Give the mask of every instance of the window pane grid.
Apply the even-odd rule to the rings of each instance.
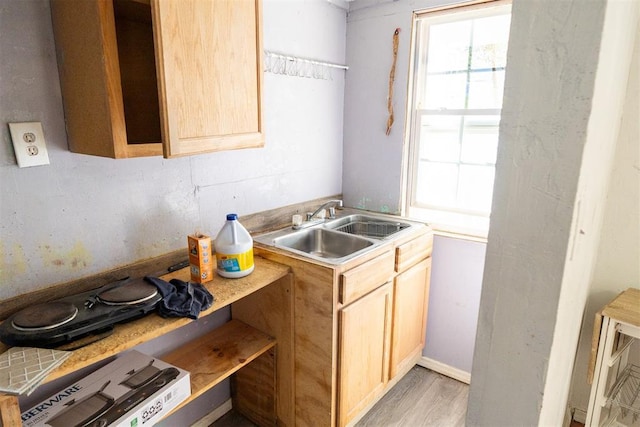
[[[501,71],[505,71],[506,67],[502,66],[503,67],[480,68],[476,69],[468,68],[456,70],[448,70],[427,72],[426,75],[429,76],[443,75],[456,74],[465,74],[483,73]]]
[[[491,163],[469,162],[462,162],[464,161],[457,162],[437,161],[431,160],[424,158],[420,158],[419,161],[422,162],[429,163],[448,164],[452,165],[469,166],[495,167],[495,163]]]
[[[467,115],[471,116],[476,115],[484,115],[491,116],[495,115],[500,116],[501,112],[501,109],[417,109],[416,112],[417,116],[419,117],[423,115]]]
[[[472,10],[461,8],[454,12],[418,19],[414,77],[414,93],[412,121],[413,168],[408,211],[444,212],[436,215],[439,223],[447,211],[458,218],[467,215],[488,218],[491,206],[503,91],[510,17],[510,4]],[[470,223],[489,224],[483,221]]]
[[[413,205],[418,207],[464,213],[480,216],[488,216],[490,212],[492,187],[495,170],[494,165],[485,165],[441,162],[420,161],[418,176],[425,185],[421,188],[429,187],[429,191],[417,192],[413,201]],[[485,196],[489,192],[489,197]]]

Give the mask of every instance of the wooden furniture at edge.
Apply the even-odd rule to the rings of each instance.
[[[214,151],[263,146],[262,89],[261,0],[223,1],[185,0],[87,0],[83,1],[51,0],[51,8],[69,147],[72,152],[115,158],[163,155],[168,158]]]
[[[354,423],[414,366],[420,357],[424,346],[430,276],[433,233],[429,227],[424,228],[385,245],[342,266],[334,266],[296,257],[274,248],[258,245],[256,250],[261,256],[291,267],[294,279],[295,426],[342,426]]]
[[[215,300],[211,308],[201,313],[201,318],[231,304],[232,320],[159,358],[190,372],[191,386],[191,396],[173,411],[178,410],[226,378],[233,374],[234,394],[234,407],[258,425],[293,425],[291,406],[293,391],[291,359],[286,356],[292,354],[292,281],[290,268],[255,256],[255,271],[248,276],[238,279],[226,279],[218,276],[203,285],[214,295]],[[112,335],[104,339],[74,351],[70,358],[48,376],[45,382],[49,382],[150,340],[161,336],[189,323],[191,319],[181,318],[164,319],[154,313],[143,318],[116,326]],[[20,425],[20,410],[17,396],[0,395],[0,421],[2,426]],[[187,281],[189,277],[189,269],[185,268],[160,277],[166,280],[177,278]],[[7,346],[0,344],[0,352],[5,351]]]
[[[613,425],[626,425],[617,421],[619,416],[637,420],[640,415],[640,369],[627,365],[630,348],[634,341],[640,338],[640,289],[630,288],[621,293],[614,299],[600,310],[595,316],[591,353],[588,375],[588,382],[592,384],[587,415],[586,426]],[[604,411],[608,405],[608,411],[604,420],[602,416]],[[625,371],[625,368],[636,368],[632,371]]]

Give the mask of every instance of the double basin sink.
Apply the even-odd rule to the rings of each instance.
[[[340,218],[332,219],[300,229],[288,228],[260,235],[254,237],[254,241],[265,245],[279,248],[309,258],[333,264],[342,264],[377,247],[387,241],[399,237],[409,230],[423,225],[402,219],[398,220],[388,216],[367,214],[352,214]]]

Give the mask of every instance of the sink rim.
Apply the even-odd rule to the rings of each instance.
[[[301,229],[294,229],[290,226],[253,236],[254,242],[299,256],[305,259],[312,260],[331,265],[342,265],[354,259],[378,248],[383,245],[419,228],[427,226],[424,223],[408,220],[404,218],[391,216],[383,214],[372,214],[355,212],[351,211],[332,219]],[[358,239],[368,241],[371,245],[347,255],[339,258],[331,258],[316,256],[312,254],[282,245],[277,245],[276,241],[283,237],[293,235],[299,233],[305,233],[315,229],[320,229],[326,232],[336,233],[354,239]],[[399,223],[410,225],[404,229],[383,238],[372,238],[336,230],[333,227],[355,217],[364,217],[385,222]]]

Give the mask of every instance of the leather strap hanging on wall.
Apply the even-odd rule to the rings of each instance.
[[[393,35],[393,58],[392,65],[389,78],[388,98],[388,102],[387,109],[388,107],[389,116],[387,122],[386,135],[389,135],[394,121],[393,108],[393,104],[392,100],[393,96],[393,85],[395,78],[395,70],[396,66],[398,49],[400,28],[396,28]]]

